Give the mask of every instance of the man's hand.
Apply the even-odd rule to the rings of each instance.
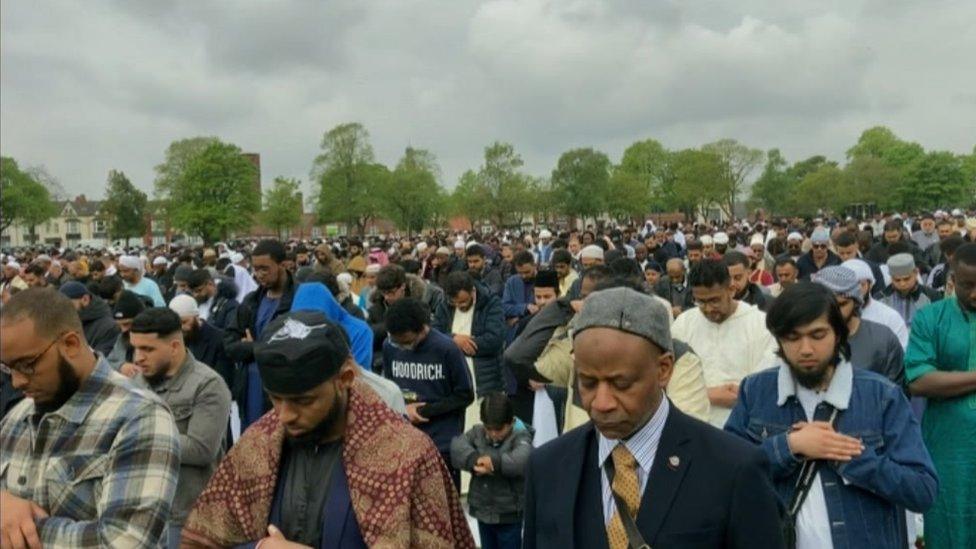
[[[672,314],[674,318],[677,318],[683,311],[681,307],[679,306],[673,306],[672,309]]]
[[[529,303],[526,307],[530,314],[534,314],[538,312],[539,310],[539,306],[533,303]]]
[[[465,354],[469,356],[472,356],[477,353],[477,345],[472,337],[472,336],[460,334],[453,335],[453,340],[460,350]]]
[[[142,373],[142,369],[130,362],[124,362],[120,368],[120,373],[130,378],[133,378]]]
[[[6,491],[0,491],[0,507],[2,511],[0,515],[0,545],[3,549],[12,548],[23,548],[40,549],[42,546],[39,534],[34,520],[48,517],[47,512],[35,503],[15,496]]]
[[[537,391],[543,389],[545,389],[546,385],[547,384],[543,383],[533,380],[530,379],[528,382],[529,386],[532,391]]]
[[[251,333],[249,329],[245,329],[245,334],[241,341],[246,342],[252,342],[254,341]]]
[[[268,525],[268,537],[263,538],[256,544],[256,549],[289,549],[308,548],[308,546],[288,541],[279,529],[273,525]]]
[[[576,299],[578,300],[572,300],[570,303],[571,307],[574,311],[575,313],[579,313],[582,309],[584,301],[580,299]]]
[[[712,405],[730,409],[734,407],[737,401],[739,384],[730,382],[718,386],[707,388],[708,397]]]
[[[412,424],[420,424],[429,422],[429,419],[422,416],[418,413],[418,409],[426,404],[423,402],[415,402],[417,403],[406,404],[407,413],[408,417]]]
[[[801,422],[793,426],[794,430],[787,435],[788,446],[793,454],[800,455],[810,459],[824,459],[834,461],[846,462],[860,455],[864,447],[860,440],[836,432],[828,422],[816,421],[818,422]]]

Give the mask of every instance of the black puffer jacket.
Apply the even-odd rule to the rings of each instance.
[[[119,335],[120,331],[113,318],[111,309],[107,302],[96,296],[91,296],[91,301],[88,306],[78,311],[82,322],[84,335],[89,346],[94,350],[106,356],[110,353]]]
[[[215,327],[221,330],[226,330],[232,320],[236,315],[239,304],[236,300],[238,289],[236,284],[232,278],[226,277],[220,277],[217,285],[213,303],[211,306],[208,322]]]
[[[505,323],[500,299],[479,283],[475,283],[476,297],[472,322],[472,337],[477,347],[477,351],[473,358],[475,376],[476,394],[480,397],[490,392],[504,390],[501,362],[507,328]],[[455,309],[446,298],[441,303],[434,316],[432,327],[451,337]]]

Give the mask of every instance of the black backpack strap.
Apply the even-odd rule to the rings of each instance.
[[[803,503],[808,495],[817,474],[817,470],[822,462],[822,460],[818,460],[808,459],[803,463],[793,496],[787,509],[790,517],[795,517]],[[835,423],[838,413],[838,409],[834,408],[828,421],[833,426]]]

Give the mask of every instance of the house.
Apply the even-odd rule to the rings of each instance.
[[[18,247],[36,245],[63,247],[75,247],[83,245],[96,246],[103,246],[107,244],[107,223],[98,214],[103,201],[90,201],[82,194],[71,200],[56,201],[57,214],[45,222],[35,227],[34,240],[31,239],[30,228],[19,223],[15,223],[6,229],[0,237],[0,245],[7,247]]]

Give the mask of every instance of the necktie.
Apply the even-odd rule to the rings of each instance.
[[[634,457],[624,444],[618,444],[611,453],[615,471],[614,478],[611,487],[612,492],[621,498],[627,509],[617,507],[607,527],[607,532],[610,549],[628,549],[628,540],[620,513],[625,511],[632,517],[636,517],[640,502],[640,493],[637,472],[637,463]]]

